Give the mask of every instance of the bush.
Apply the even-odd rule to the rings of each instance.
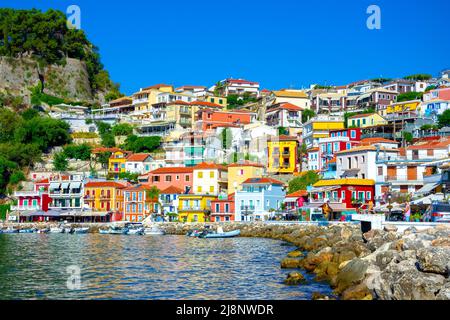
[[[62,152],[55,154],[53,160],[53,164],[54,170],[59,171],[66,171],[68,167],[68,162],[65,154],[63,153],[65,152]]]
[[[320,180],[320,176],[315,172],[313,171],[309,171],[304,174],[300,176],[296,177],[289,182],[289,193],[291,193],[295,192],[299,190],[306,190],[306,186],[307,187],[314,184],[315,183]]]
[[[112,127],[111,131],[114,136],[127,136],[132,134],[133,132],[133,126],[127,123],[120,123],[122,124],[118,124],[113,127]]]
[[[87,144],[75,145],[72,144],[65,147],[64,146],[64,151],[63,151],[66,157],[70,159],[76,159],[86,161],[90,159],[91,155],[92,148],[91,146]]]
[[[124,145],[122,147],[126,150],[127,150],[131,151],[135,153],[144,152],[152,152],[157,149],[160,145],[161,141],[161,137],[157,136],[143,137],[138,137],[134,135],[131,135],[126,138]]]

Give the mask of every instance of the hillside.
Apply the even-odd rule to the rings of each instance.
[[[54,97],[60,98],[68,102],[75,102],[79,101],[98,105],[120,96],[119,85],[112,82],[107,72],[101,63],[98,49],[87,38],[83,30],[67,29],[65,14],[59,11],[51,10],[44,12],[35,9],[28,10],[0,9],[0,104],[8,105],[9,104],[26,106],[32,104],[32,92],[37,90],[41,93]]]

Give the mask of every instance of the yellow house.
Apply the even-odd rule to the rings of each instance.
[[[201,195],[187,194],[179,195],[178,216],[179,221],[186,222],[207,222],[209,216],[211,212],[211,201],[212,201],[218,198],[213,195]]]
[[[274,91],[273,90],[272,95],[275,99],[274,103],[272,104],[286,103],[290,103],[304,109],[309,109],[311,106],[310,98],[309,97],[304,91],[300,90],[295,90],[283,89],[285,90]]]
[[[207,102],[219,105],[225,109],[227,108],[227,99],[226,97],[214,96],[205,96],[200,100]]]
[[[352,116],[347,119],[347,127],[356,127],[360,128],[371,127],[375,126],[384,125],[388,123],[388,121],[382,117],[382,116],[377,113],[371,113],[369,114],[360,114]]]
[[[133,94],[133,105],[135,105],[135,111],[139,111],[144,112],[149,110],[153,104],[158,102],[157,98],[160,93],[165,92],[173,92],[174,89],[173,86],[164,84],[159,84],[144,88],[137,92]]]
[[[386,108],[386,113],[387,115],[398,114],[417,113],[419,105],[421,104],[421,100],[413,100],[411,101],[406,101],[402,102],[394,103],[390,105]]]
[[[126,171],[126,169],[125,164],[127,160],[127,157],[130,153],[131,152],[119,150],[121,151],[117,151],[113,152],[109,159],[108,164],[108,174],[116,179],[118,178],[119,173],[127,172]]]
[[[188,128],[192,128],[192,106],[190,103],[181,101],[175,101],[167,104],[166,115],[166,121],[170,122],[174,122],[178,125],[185,129]]]
[[[292,174],[297,171],[298,163],[297,151],[298,147],[298,142],[297,137],[282,135],[278,137],[275,137],[268,141],[268,173],[279,173]]]
[[[123,196],[120,190],[126,188],[126,184],[124,184],[112,181],[92,181],[85,184],[84,191],[84,200],[89,206],[93,210],[103,212],[109,212],[111,211],[123,213]]]
[[[227,175],[227,167],[220,165],[212,163],[203,162],[196,165],[193,169],[193,193],[196,194],[218,195],[220,193],[226,191],[228,178]]]
[[[241,184],[245,181],[250,178],[261,178],[264,174],[264,166],[261,164],[245,161],[246,162],[232,164],[228,166],[228,194],[231,194],[241,190],[242,188]]]
[[[329,116],[321,115],[313,118],[303,124],[302,137],[303,141],[306,145],[308,149],[317,146],[318,140],[321,138],[325,138],[329,136],[329,131],[334,130],[345,129],[344,120],[342,117],[334,116]]]

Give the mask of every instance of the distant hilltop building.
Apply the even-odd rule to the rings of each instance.
[[[252,96],[259,97],[260,93],[259,89],[260,85],[258,82],[250,81],[243,79],[234,79],[231,78],[220,81],[215,87],[219,95],[226,96],[234,94],[239,95],[249,94]]]

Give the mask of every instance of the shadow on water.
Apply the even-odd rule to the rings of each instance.
[[[331,290],[327,284],[314,282],[311,275],[305,275],[309,283],[299,286],[287,286],[282,283],[289,271],[280,269],[280,260],[294,247],[287,245],[280,245],[280,241],[268,239],[248,238],[216,239],[200,239],[181,236],[132,236],[91,234],[81,235],[55,234],[2,234],[0,238],[0,299],[263,299],[309,299],[314,291],[330,295]],[[66,283],[70,275],[65,269],[69,266],[78,266],[81,271],[81,288],[77,290],[69,290]]]

